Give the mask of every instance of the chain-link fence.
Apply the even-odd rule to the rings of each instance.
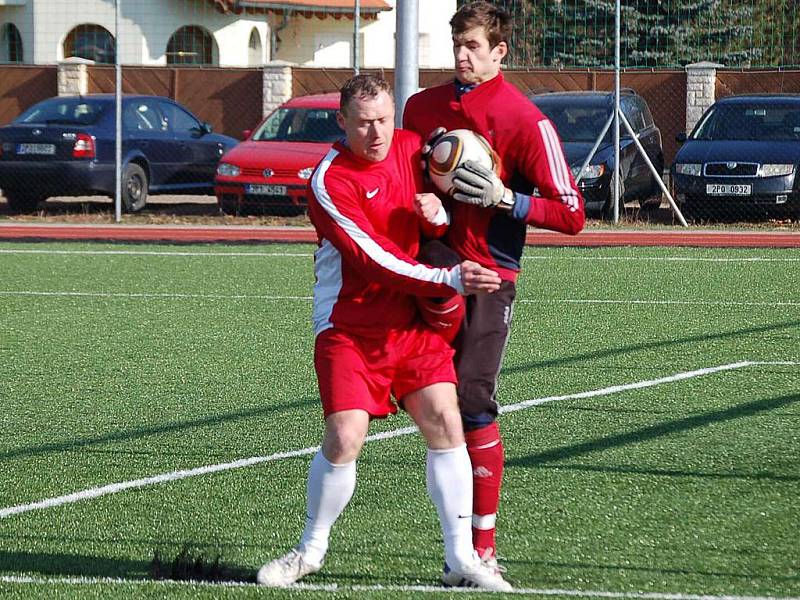
[[[124,98],[121,115],[122,209],[137,212],[161,197],[198,198],[214,203],[218,214],[296,214],[304,210],[307,177],[338,134],[335,92],[358,64],[362,71],[378,70],[393,82],[396,1],[362,0],[359,20],[344,3],[250,0],[83,0],[28,0],[0,6],[0,137],[0,185],[8,212],[41,210],[47,198],[113,198],[117,128],[114,104],[118,60]],[[619,215],[628,220],[676,222],[665,187],[692,223],[799,218],[800,182],[795,181],[800,159],[800,123],[797,118],[800,87],[800,7],[787,0],[622,0],[621,5],[621,123]],[[513,31],[505,73],[557,126],[575,177],[579,178],[591,217],[614,218],[614,152],[610,120],[613,114],[614,2],[603,0],[497,0],[513,15]],[[452,79],[452,55],[448,21],[458,3],[454,0],[421,1],[419,44],[420,85],[424,87]],[[730,101],[725,97],[755,94],[760,97]]]
[[[700,61],[709,61],[740,68],[800,66],[800,5],[793,0],[621,0],[620,62],[623,68],[673,68]],[[509,65],[520,68],[541,67],[614,67],[615,4],[614,0],[496,0],[514,17]]]

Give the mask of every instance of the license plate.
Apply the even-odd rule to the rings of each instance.
[[[245,185],[245,194],[262,195],[287,195],[287,187],[280,185],[250,184]]]
[[[710,184],[706,186],[706,193],[709,195],[734,196],[744,196],[751,195],[751,184]]]
[[[17,145],[16,152],[19,155],[26,154],[55,155],[55,145],[51,144],[31,143],[22,143]]]

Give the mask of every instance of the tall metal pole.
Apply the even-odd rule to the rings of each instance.
[[[401,127],[403,110],[406,102],[410,96],[417,92],[419,85],[418,60],[419,4],[418,0],[398,0],[397,4],[396,29],[397,33],[396,44],[395,83],[396,125]]]
[[[121,64],[120,5],[123,0],[116,0],[115,5],[115,131],[115,222],[121,222],[122,191],[122,79]]]
[[[614,153],[615,176],[613,178],[613,220],[616,224],[619,220],[620,196],[620,181],[621,177],[620,156],[620,50],[621,24],[621,6],[620,0],[616,0],[615,17],[615,58],[614,81]]]
[[[360,0],[355,0],[354,19],[354,28],[353,59],[353,65],[354,75],[358,75],[360,71]]]

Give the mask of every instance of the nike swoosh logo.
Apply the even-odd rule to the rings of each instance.
[[[458,518],[461,519],[471,519],[472,517],[471,513],[470,515],[458,515]]]
[[[379,189],[380,188],[375,188],[374,190],[366,192],[366,195],[367,199],[371,199],[378,193]]]

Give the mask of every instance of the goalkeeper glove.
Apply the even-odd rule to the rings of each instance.
[[[514,204],[514,195],[513,191],[505,187],[502,181],[493,171],[474,161],[467,161],[455,170],[453,184],[454,189],[453,198],[457,201],[486,208],[495,207],[511,210]]]

